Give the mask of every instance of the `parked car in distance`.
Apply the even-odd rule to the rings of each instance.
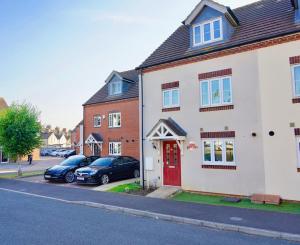
[[[106,157],[100,158],[92,163],[92,164],[84,168],[80,168],[75,171],[76,181],[79,184],[106,184],[113,180],[129,178],[138,178],[140,175],[140,164],[138,160],[132,157],[124,156],[120,156],[118,157]]]
[[[68,150],[64,152],[63,153],[63,157],[66,158],[70,158],[68,157],[72,156],[76,155],[76,151],[74,150]]]
[[[44,179],[46,180],[50,180],[63,181],[67,183],[71,183],[75,181],[75,177],[74,173],[76,169],[87,166],[89,165],[99,157],[94,156],[92,157],[86,157],[83,155],[79,155],[77,156],[72,156],[65,160],[59,164],[47,169],[46,170],[44,174]]]

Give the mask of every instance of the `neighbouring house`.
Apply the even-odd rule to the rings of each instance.
[[[41,134],[41,135],[43,142],[43,147],[58,147],[67,148],[71,147],[71,137],[64,133],[58,134],[54,132],[49,132],[51,133],[45,132]]]
[[[71,142],[72,148],[76,150],[76,154],[83,154],[83,121],[84,120],[80,121],[72,131],[71,136]]]
[[[9,161],[8,157],[3,151],[0,145],[0,163],[5,163]],[[4,110],[4,109],[8,108],[8,106],[5,100],[3,99],[5,98],[0,97],[0,111]]]
[[[146,141],[141,141],[142,166],[145,170],[144,179],[152,184],[171,186],[179,186],[183,189],[202,192],[249,196],[256,193],[280,195],[283,199],[300,200],[300,127],[300,0],[262,0],[233,10],[210,0],[202,0],[179,27],[138,69],[141,74],[140,82],[141,92],[140,120],[142,129],[141,136]]]
[[[114,70],[106,80],[104,86],[83,105],[84,109],[83,131],[84,139],[84,155],[90,155],[107,156],[124,155],[131,156],[139,159],[139,98],[138,75],[137,71],[131,70],[132,71],[118,72]]]

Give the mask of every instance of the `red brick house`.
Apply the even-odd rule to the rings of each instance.
[[[104,86],[84,104],[83,137],[84,145],[83,150],[85,155],[99,155],[103,156],[114,155],[122,155],[131,156],[139,159],[139,98],[138,75],[137,71],[131,70],[132,71],[120,72],[113,71],[107,79]]]
[[[84,120],[80,121],[72,131],[71,136],[71,142],[72,148],[76,150],[76,154],[83,154],[83,121]]]

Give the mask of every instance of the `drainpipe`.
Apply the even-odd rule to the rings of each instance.
[[[145,176],[144,157],[144,108],[143,83],[143,72],[141,68],[140,73],[140,78],[139,80],[140,84],[139,88],[140,86],[140,137],[141,141],[140,146],[140,151],[141,167],[141,171],[142,185],[143,191],[145,188]]]

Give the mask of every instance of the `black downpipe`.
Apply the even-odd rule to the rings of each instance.
[[[141,164],[142,170],[142,185],[143,191],[145,188],[145,177],[144,156],[144,104],[143,87],[143,74],[142,70],[140,70],[140,74],[141,82],[140,86],[141,92],[141,146],[142,162],[142,166]]]

